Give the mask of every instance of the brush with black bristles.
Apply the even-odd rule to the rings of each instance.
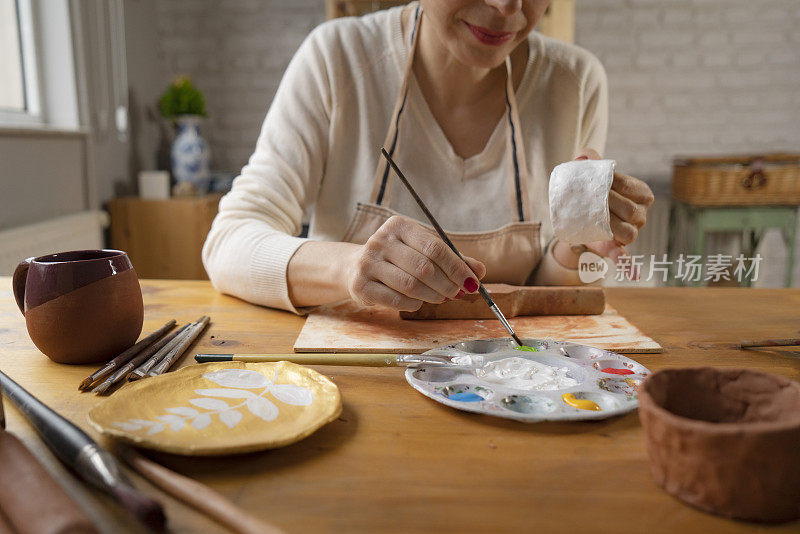
[[[6,375],[0,371],[0,384],[3,393],[19,410],[33,426],[51,451],[85,481],[107,493],[132,515],[150,529],[159,532],[165,531],[166,518],[162,505],[134,488],[113,456],[99,445],[81,429],[55,412]]]

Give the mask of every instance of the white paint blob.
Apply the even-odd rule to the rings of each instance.
[[[546,391],[563,389],[577,385],[578,381],[567,375],[570,370],[566,367],[555,367],[530,359],[519,357],[511,357],[498,360],[485,362],[483,356],[478,355],[474,356],[457,356],[452,360],[456,365],[475,366],[474,375],[487,382],[498,384],[517,389],[531,391]]]

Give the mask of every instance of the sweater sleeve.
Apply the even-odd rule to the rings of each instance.
[[[535,271],[533,278],[533,284],[540,286],[566,286],[583,285],[579,277],[578,270],[565,267],[560,264],[553,255],[553,248],[558,239],[553,239],[548,243],[547,248]]]
[[[298,312],[290,301],[287,280],[287,267],[294,253],[306,240],[295,236],[301,232],[304,211],[313,201],[322,177],[326,156],[331,118],[332,89],[323,55],[324,45],[319,27],[301,45],[287,68],[264,122],[253,155],[234,182],[231,192],[224,196],[202,251],[203,263],[212,283],[217,290],[257,304]]]

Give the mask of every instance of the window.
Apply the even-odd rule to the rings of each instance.
[[[0,72],[4,73],[4,79],[0,87],[0,108],[21,111],[25,110],[25,101],[22,58],[21,53],[18,19],[16,2],[12,0],[0,0]]]
[[[0,123],[15,125],[36,125],[41,124],[40,102],[38,88],[38,73],[34,43],[33,20],[30,0],[0,0]]]

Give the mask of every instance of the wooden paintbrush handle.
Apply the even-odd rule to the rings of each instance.
[[[376,367],[397,366],[397,354],[378,353],[374,354],[360,353],[291,353],[287,354],[197,354],[194,359],[199,363],[218,361],[273,362],[286,361],[302,365],[335,365]],[[227,359],[218,359],[214,357],[227,356]]]
[[[192,479],[179,474],[146,458],[128,447],[121,446],[118,451],[121,458],[144,478],[182,502],[235,532],[242,534],[282,534],[283,531],[272,525],[266,523],[251,515],[208,487]]]
[[[791,346],[800,346],[800,338],[789,338],[785,339],[770,339],[760,340],[740,341],[740,348],[770,347]]]

